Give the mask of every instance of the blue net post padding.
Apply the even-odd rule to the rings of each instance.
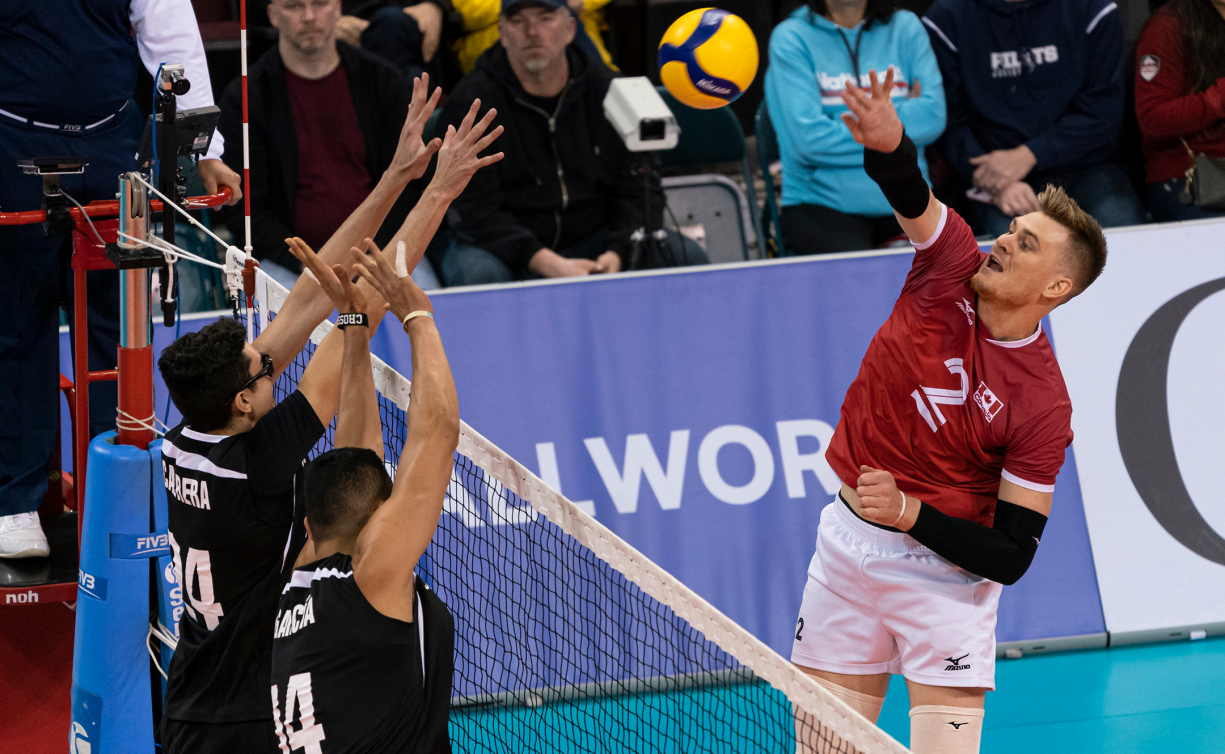
[[[161,533],[168,531],[168,500],[161,470],[161,439],[150,444],[149,450],[153,464],[152,495],[154,528],[159,533],[158,545],[163,543],[167,549],[164,555],[157,556],[154,574],[157,584],[158,606],[158,623],[177,641],[179,637],[178,622],[184,610],[184,597],[173,566],[172,555],[168,548],[168,537],[163,540]],[[174,651],[168,644],[161,643],[160,664],[163,669],[168,669]],[[166,678],[161,678],[161,689],[164,696],[166,688]]]
[[[115,443],[115,431],[97,436],[90,444],[84,502],[84,511],[74,645],[71,739],[76,751],[88,751],[94,754],[149,752],[153,750],[153,723],[149,655],[145,645],[149,618],[149,563],[147,557],[133,557],[131,552],[113,552],[115,542],[135,543],[141,536],[149,537],[152,481],[161,482],[160,472],[154,477],[150,451]]]

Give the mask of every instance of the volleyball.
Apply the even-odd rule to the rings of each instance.
[[[682,15],[667,29],[661,40],[658,53],[661,81],[673,96],[682,103],[698,109],[714,109],[735,101],[751,84],[757,71],[759,56],[757,41],[748,24],[738,16],[717,8],[702,8]]]

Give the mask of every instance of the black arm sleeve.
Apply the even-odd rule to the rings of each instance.
[[[904,218],[912,219],[920,217],[928,207],[930,191],[919,167],[917,147],[904,132],[900,145],[892,152],[886,153],[864,148],[864,170],[879,186],[893,209]]]
[[[994,524],[991,528],[962,519],[949,516],[930,505],[922,505],[915,524],[907,533],[937,554],[956,565],[978,576],[1007,585],[1013,584],[1023,576],[1032,561],[1048,518],[1035,511],[999,499],[995,511]]]

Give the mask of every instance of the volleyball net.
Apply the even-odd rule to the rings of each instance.
[[[817,685],[814,681],[570,501],[465,423],[461,430],[454,468],[437,533],[418,565],[418,573],[448,606],[456,626],[450,737],[456,752],[566,751],[760,752],[906,752],[904,747]],[[389,472],[394,475],[405,438],[410,382],[382,361],[372,356]],[[289,292],[257,268],[252,306],[239,313],[252,339],[274,318]],[[275,385],[278,401],[294,391],[312,352],[333,325],[325,321]],[[334,423],[311,455],[331,449]]]

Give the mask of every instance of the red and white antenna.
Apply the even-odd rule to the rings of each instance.
[[[240,0],[240,33],[242,112],[244,221],[245,232],[244,251],[248,258],[252,256],[251,233],[251,189],[249,163],[249,137],[247,39],[247,23],[246,0]]]

